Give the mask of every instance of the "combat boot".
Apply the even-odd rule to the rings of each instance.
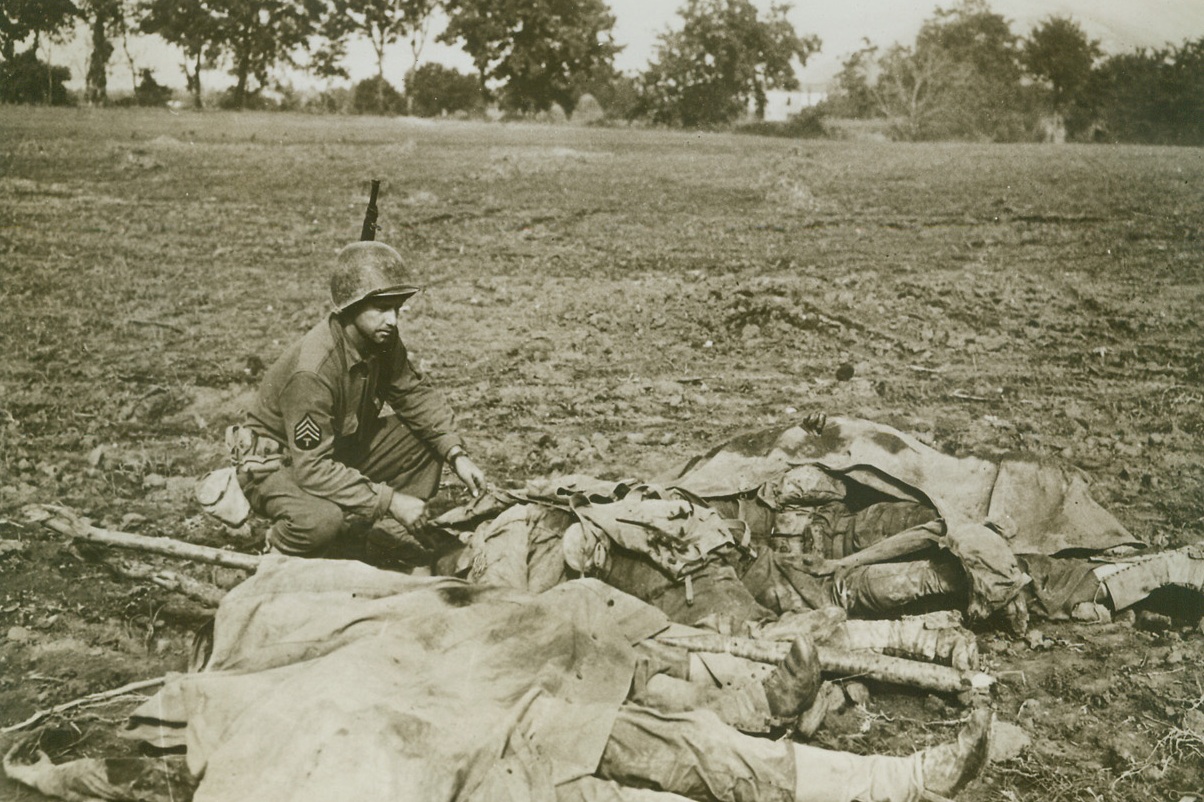
[[[805,637],[798,637],[793,641],[786,657],[762,683],[771,713],[775,718],[792,722],[813,704],[819,691],[821,683],[820,665],[817,650],[812,640]]]
[[[967,724],[959,733],[956,741],[927,749],[920,754],[923,788],[921,799],[938,801],[952,797],[976,777],[988,762],[993,715],[991,710],[983,708],[973,712]]]

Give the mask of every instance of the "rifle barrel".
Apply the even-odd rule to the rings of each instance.
[[[376,222],[378,215],[378,211],[376,203],[381,180],[372,180],[371,184],[370,197],[362,226],[360,240],[363,241],[374,241],[377,228]]]

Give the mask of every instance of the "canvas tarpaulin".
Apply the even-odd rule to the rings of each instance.
[[[1003,607],[1029,580],[1016,559],[1016,554],[1053,554],[1069,550],[1102,551],[1119,545],[1142,545],[1110,514],[1090,498],[1084,478],[1075,470],[1016,457],[995,461],[971,457],[954,457],[940,452],[891,427],[861,419],[833,417],[819,434],[797,426],[766,430],[738,437],[656,478],[654,482],[711,500],[754,494],[772,501],[785,477],[800,466],[810,465],[888,498],[931,506],[944,521],[945,535],[941,543],[960,561],[971,587],[967,611],[972,619],[982,619]]]
[[[1014,554],[1054,554],[1067,550],[1102,551],[1121,545],[1142,545],[1125,527],[1091,498],[1084,476],[1074,469],[1014,456],[997,461],[947,455],[892,427],[861,419],[832,417],[820,435],[796,426],[760,431],[731,440],[651,480],[658,485],[681,488],[702,498],[717,498],[755,491],[798,465],[813,464],[896,498],[930,503],[949,525],[965,522],[990,525],[1002,534]]]
[[[476,587],[454,579],[416,579],[352,562],[270,557],[253,577],[230,593],[219,609],[211,664],[200,673],[176,677],[132,715],[130,737],[186,746],[187,772],[200,780],[192,798],[200,802],[243,800],[434,800],[565,802],[679,802],[684,799],[755,802],[914,802],[925,792],[924,756],[863,756],[742,734],[708,706],[662,709],[663,687],[642,702],[629,696],[640,644],[641,664],[649,659],[648,638],[669,628],[664,614],[598,581],[574,580],[535,596],[507,589]],[[21,781],[64,798],[156,802],[187,799],[193,782],[175,775],[179,758],[84,759],[54,766],[42,755],[40,761],[14,766]]]
[[[189,769],[202,778],[195,800],[254,799],[258,802],[336,799],[535,800],[555,798],[555,786],[594,773],[631,680],[636,659],[630,645],[666,626],[661,614],[599,582],[578,579],[536,596],[449,579],[422,579],[384,572],[352,561],[304,560],[268,557],[256,575],[230,592],[219,609],[212,660],[204,672],[177,677],[135,713],[133,736],[186,743]]]

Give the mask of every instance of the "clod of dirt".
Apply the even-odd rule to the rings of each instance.
[[[930,694],[924,700],[923,706],[925,711],[936,716],[943,716],[947,714],[948,710],[948,706],[940,697]]]
[[[1123,770],[1135,765],[1143,755],[1144,745],[1139,737],[1135,734],[1126,732],[1115,735],[1109,742],[1107,746],[1107,764],[1115,768]]]
[[[1160,632],[1168,630],[1172,627],[1173,623],[1170,616],[1146,610],[1142,610],[1137,613],[1136,618],[1136,627],[1141,630],[1153,632]]]
[[[851,704],[860,706],[864,706],[870,701],[870,693],[867,687],[863,684],[859,682],[849,682],[844,685],[845,694]]]
[[[99,468],[103,462],[106,454],[106,449],[104,445],[99,445],[91,450],[87,458],[87,461],[90,466],[94,468]]]
[[[852,379],[855,372],[852,363],[844,362],[837,368],[836,375],[837,380],[842,381],[848,381]]]
[[[26,545],[23,541],[5,539],[0,541],[0,559],[16,554],[20,554],[26,550]]]
[[[1083,602],[1076,605],[1072,610],[1071,617],[1076,621],[1105,624],[1111,622],[1111,615],[1110,611],[1106,606],[1090,602]]]
[[[1032,743],[1032,739],[1020,726],[1006,721],[996,720],[992,728],[989,759],[991,763],[1015,759],[1020,756]]]
[[[166,486],[166,477],[156,473],[151,473],[144,476],[142,482],[143,489],[154,489],[161,488]]]
[[[1042,630],[1032,629],[1025,636],[1025,640],[1031,650],[1038,650],[1048,648],[1049,644]]]
[[[29,640],[31,636],[31,631],[21,626],[12,626],[7,631],[6,636],[7,640],[14,642],[24,642]]]

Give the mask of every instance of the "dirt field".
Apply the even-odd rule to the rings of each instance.
[[[728,436],[816,410],[880,419],[953,454],[1025,451],[1074,463],[1091,475],[1096,498],[1152,546],[1179,546],[1204,538],[1204,149],[799,142],[715,135],[274,115],[0,109],[0,645],[0,725],[58,703],[186,666],[188,634],[202,612],[162,589],[112,577],[102,552],[77,546],[22,521],[23,504],[63,502],[109,527],[252,551],[257,532],[232,535],[202,517],[191,499],[192,479],[221,462],[221,428],[238,417],[265,364],[325,312],[328,260],[358,234],[369,178],[383,178],[380,238],[411,254],[430,284],[402,335],[452,397],[475,455],[498,485],[571,470],[609,477],[648,477]],[[963,800],[1175,800],[1204,797],[1204,638],[1196,596],[1162,596],[1135,617],[1104,626],[1036,624],[1045,638],[979,635],[989,670],[1001,676],[995,710],[1032,739],[1016,757],[994,764]],[[822,734],[821,743],[854,751],[903,753],[949,736],[962,712],[953,700],[876,691],[865,709],[852,708]],[[113,751],[112,731],[132,703],[128,699],[56,720],[44,740],[57,759]],[[195,576],[230,585],[237,574],[185,566]],[[0,778],[0,799],[41,799]]]

